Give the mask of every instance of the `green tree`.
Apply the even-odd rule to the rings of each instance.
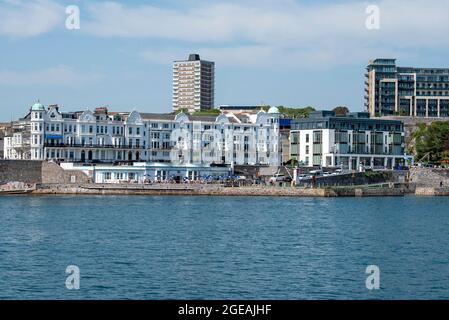
[[[195,115],[206,115],[217,116],[221,114],[221,111],[218,109],[208,109],[206,110],[196,111],[192,114]]]
[[[302,107],[292,107],[278,106],[279,112],[291,118],[303,118],[308,117],[311,112],[315,111],[315,108],[311,107],[312,106]]]
[[[436,121],[429,125],[419,124],[417,130],[411,135],[414,143],[414,150],[416,155],[416,159],[420,160],[425,157],[429,159],[430,162],[439,163],[445,158],[449,149],[449,121]]]

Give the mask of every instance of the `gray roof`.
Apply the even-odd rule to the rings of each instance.
[[[147,120],[174,120],[176,115],[172,113],[140,113],[141,118]]]

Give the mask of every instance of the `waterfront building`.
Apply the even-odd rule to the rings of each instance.
[[[171,181],[182,182],[189,182],[201,180],[206,181],[210,181],[227,178],[232,173],[230,167],[224,166],[217,166],[193,164],[175,164],[165,163],[143,162],[135,162],[131,165],[126,165],[118,166],[110,164],[98,164],[94,166],[88,166],[78,163],[61,163],[61,167],[65,170],[74,170],[81,171],[89,177],[93,183],[134,183],[157,182]]]
[[[30,160],[31,155],[30,148],[30,142],[29,135],[25,132],[18,132],[11,134],[13,135],[4,138],[4,147],[3,156],[5,159],[24,160]]]
[[[36,103],[30,109],[28,114],[20,121],[20,130],[5,139],[5,157],[9,159],[54,160],[60,162],[80,162],[84,163],[101,162],[137,162],[141,161],[184,164],[264,165],[277,166],[281,161],[281,152],[279,144],[279,122],[280,114],[276,108],[271,108],[268,112],[262,111],[249,116],[224,113],[217,116],[191,115],[183,113],[159,114],[133,112],[109,112],[106,107],[97,108],[93,111],[62,112],[57,105],[50,105],[47,109],[40,103]]]
[[[291,159],[291,151],[290,149],[291,145],[290,141],[291,123],[292,119],[288,118],[280,118],[279,121],[279,125],[281,153],[281,163],[284,164],[290,161]]]
[[[364,112],[350,113],[345,116],[337,116],[331,111],[317,111],[311,113],[308,118],[294,119],[291,123],[291,157],[297,160],[301,165],[311,167],[335,167],[356,170],[361,166],[376,168],[392,168],[400,164],[404,164],[404,131],[402,121],[377,119],[370,118],[369,113]]]
[[[419,117],[449,117],[449,68],[428,68],[402,67],[396,66],[396,59],[376,59],[370,61],[367,67],[365,86],[365,105],[371,116],[389,116],[393,115]]]
[[[173,64],[173,111],[188,110],[189,113],[196,111],[212,109],[214,105],[215,68],[214,62],[201,60],[199,54],[190,54],[188,60],[176,61]]]
[[[18,121],[12,122],[8,124],[4,124],[0,133],[3,137],[2,158],[6,159],[27,160],[31,159],[30,138],[30,122],[23,119],[19,119]]]
[[[4,139],[7,134],[8,136],[8,130],[10,127],[10,123],[0,123],[0,159],[3,159],[4,157]]]

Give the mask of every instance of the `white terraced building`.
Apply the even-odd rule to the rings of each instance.
[[[278,166],[282,160],[279,145],[279,111],[273,107],[267,112],[261,111],[253,115],[235,115],[231,113],[223,113],[217,116],[196,116],[183,113],[174,114],[156,114],[133,112],[109,112],[106,107],[97,108],[93,111],[62,112],[56,104],[46,108],[40,103],[36,103],[30,109],[28,114],[20,121],[27,124],[22,132],[16,132],[15,136],[5,140],[4,153],[6,158],[16,158],[16,150],[20,150],[20,158],[35,160],[54,160],[62,162],[81,162],[85,163],[100,162],[162,162],[182,164],[210,164],[263,165]],[[17,136],[27,137],[26,143]]]

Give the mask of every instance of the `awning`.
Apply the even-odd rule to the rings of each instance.
[[[57,135],[47,134],[44,136],[48,139],[63,139],[63,135]]]

